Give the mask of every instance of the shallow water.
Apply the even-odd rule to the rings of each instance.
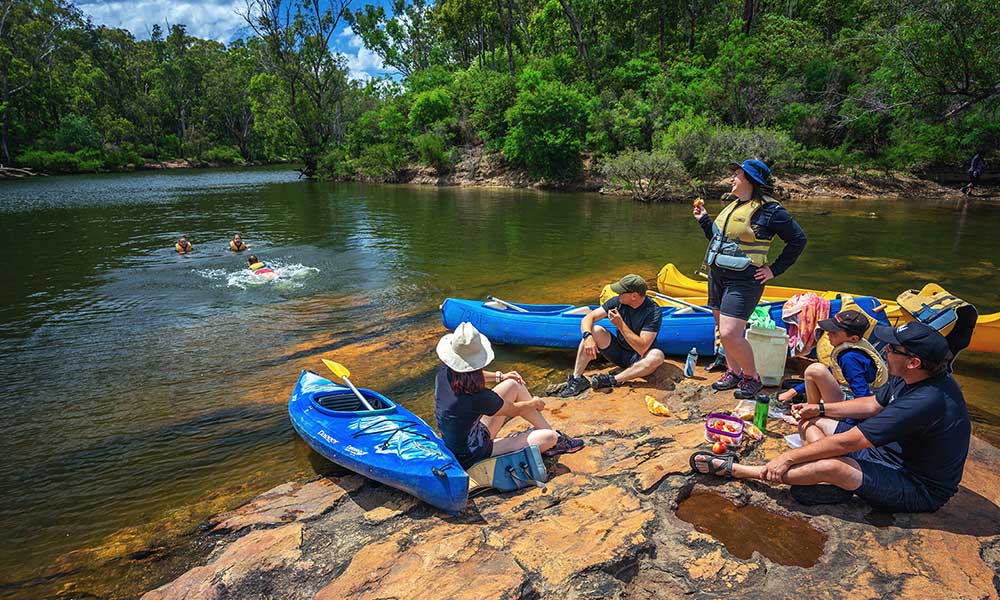
[[[708,534],[722,542],[731,555],[741,559],[750,559],[754,552],[758,552],[773,562],[788,566],[813,567],[822,554],[827,536],[814,528],[805,519],[785,516],[751,505],[739,507],[721,495],[712,492],[698,491],[679,503],[676,514],[680,519],[692,524],[697,531]]]
[[[646,205],[594,194],[560,194],[521,190],[445,189],[308,182],[282,167],[65,177],[0,182],[0,233],[7,244],[8,285],[0,287],[0,406],[3,410],[0,523],[8,538],[0,548],[0,584],[73,569],[124,550],[142,550],[149,540],[189,530],[206,516],[289,479],[315,473],[317,462],[289,426],[285,402],[301,368],[321,369],[320,356],[344,362],[358,385],[377,388],[431,420],[433,347],[442,332],[436,307],[447,296],[593,304],[602,284],[631,270],[651,278],[667,260],[691,274],[700,263],[706,244],[686,205]],[[999,310],[1000,208],[975,204],[832,201],[789,204],[811,239],[804,255],[779,284],[862,291],[888,297],[932,279],[990,312]],[[1000,442],[1000,361],[993,355],[964,355],[958,365],[978,433]],[[535,391],[561,378],[572,361],[572,352],[498,347],[497,366],[522,371]],[[225,249],[235,230],[283,276],[272,282],[259,282],[245,269],[246,258]],[[181,233],[193,240],[195,253],[178,257],[171,247]]]

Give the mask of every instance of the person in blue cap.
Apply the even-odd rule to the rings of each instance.
[[[875,327],[874,336],[886,343],[885,354],[891,379],[872,396],[827,405],[801,404],[795,407],[804,422],[802,448],[786,451],[763,466],[735,465],[731,456],[720,458],[702,451],[691,455],[691,465],[698,472],[791,484],[791,494],[801,505],[844,503],[855,494],[879,508],[897,512],[930,512],[941,508],[958,490],[970,446],[971,424],[962,391],[948,370],[952,357],[947,340],[935,329],[917,321],[894,327]],[[865,419],[855,426],[839,419],[849,417]]]
[[[695,203],[693,214],[709,240],[704,267],[708,269],[708,306],[713,310],[727,364],[727,372],[711,386],[717,391],[735,389],[737,398],[752,398],[763,387],[755,365],[752,350],[744,335],[748,320],[763,294],[765,282],[783,273],[797,260],[807,242],[805,233],[784,207],[769,195],[773,190],[770,170],[766,164],[756,159],[749,159],[739,163],[732,163],[731,193],[736,199],[723,209],[713,222],[703,204]],[[784,240],[785,246],[774,264],[768,265],[768,253],[775,235]]]

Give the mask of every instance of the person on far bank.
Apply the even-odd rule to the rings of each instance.
[[[513,452],[534,444],[546,457],[579,451],[584,445],[583,440],[571,438],[553,428],[540,412],[544,407],[544,401],[531,395],[518,372],[485,371],[495,356],[490,341],[469,322],[462,322],[453,332],[442,337],[435,350],[442,363],[437,370],[435,378],[434,407],[437,424],[443,440],[464,469],[488,457]],[[530,430],[499,439],[499,433],[506,421],[519,416],[532,426]],[[496,383],[492,390],[486,387],[486,380]]]
[[[708,305],[713,311],[727,363],[727,371],[712,387],[717,391],[735,389],[737,397],[751,398],[763,387],[755,365],[751,347],[744,336],[748,320],[762,296],[766,282],[783,273],[797,260],[807,242],[805,233],[784,207],[769,195],[773,190],[770,169],[761,160],[750,159],[732,164],[731,193],[736,199],[722,210],[714,222],[702,204],[696,203],[692,213],[710,241],[704,265],[709,269]],[[767,264],[768,252],[775,234],[786,244],[773,266]]]
[[[650,374],[663,364],[665,357],[662,351],[652,347],[659,332],[662,321],[662,309],[645,294],[648,288],[646,281],[637,274],[629,274],[610,286],[617,295],[586,315],[581,321],[581,337],[573,373],[568,376],[566,387],[558,395],[564,398],[578,395],[590,387],[598,389],[615,387],[625,382]],[[623,370],[616,375],[601,372],[588,381],[583,372],[591,361],[597,358],[598,353]],[[594,323],[607,316],[618,330],[615,335],[603,327]]]
[[[185,254],[189,253],[193,251],[193,246],[186,237],[182,235],[175,244],[175,251],[179,254]]]
[[[804,372],[805,382],[777,395],[778,402],[789,402],[798,397],[797,404],[802,402],[818,405],[820,414],[824,414],[825,405],[846,400],[863,398],[872,400],[875,388],[885,384],[888,379],[887,366],[877,350],[864,338],[869,326],[868,318],[859,311],[851,309],[839,312],[830,319],[819,320],[818,327],[826,333],[833,349],[829,357],[829,366],[820,361],[809,365]],[[800,421],[792,415],[784,418],[792,424],[797,426]]]
[[[800,429],[805,446],[784,452],[763,466],[736,465],[734,455],[719,457],[703,450],[693,454],[690,461],[696,472],[789,484],[791,495],[801,504],[834,504],[848,501],[855,494],[877,507],[896,512],[932,512],[940,508],[958,491],[970,445],[971,425],[962,390],[948,370],[952,357],[947,341],[938,331],[921,322],[909,322],[897,327],[877,326],[873,334],[886,344],[885,354],[891,379],[872,396],[834,403],[824,411],[814,403],[793,406],[801,420]],[[864,419],[857,425],[847,424],[846,418]]]
[[[982,151],[977,153],[972,157],[968,171],[969,181],[961,189],[962,193],[966,195],[971,195],[973,188],[977,185],[982,174],[986,167],[986,163],[982,156],[985,152]]]

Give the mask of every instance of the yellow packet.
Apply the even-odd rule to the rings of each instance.
[[[660,416],[671,417],[672,415],[669,407],[659,401],[651,395],[647,394],[645,397],[648,411],[652,414]]]
[[[749,422],[745,421],[744,424],[744,433],[748,436],[755,441],[761,441],[764,437],[763,433],[756,426]]]

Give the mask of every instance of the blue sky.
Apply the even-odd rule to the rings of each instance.
[[[189,34],[199,37],[213,39],[224,43],[247,35],[245,22],[238,12],[245,9],[245,0],[77,0],[76,6],[96,24],[102,24],[109,27],[127,29],[139,39],[148,39],[150,30],[155,23],[164,28],[169,24],[185,24]],[[334,50],[344,54],[353,77],[361,79],[388,73],[379,58],[365,48],[359,37],[345,25],[341,25],[333,43]],[[366,4],[388,4],[388,0],[354,0],[351,5],[352,10],[361,8]]]

